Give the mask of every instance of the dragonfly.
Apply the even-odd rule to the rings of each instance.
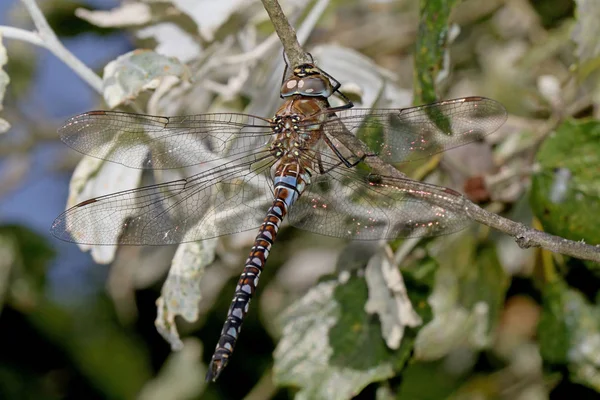
[[[51,229],[53,235],[62,240],[90,245],[167,245],[201,240],[258,228],[258,232],[237,284],[227,316],[206,375],[207,381],[215,381],[229,362],[262,272],[284,218],[294,227],[323,235],[360,240],[376,240],[449,234],[465,228],[470,220],[454,206],[466,198],[451,189],[409,179],[381,176],[368,169],[364,160],[375,155],[387,162],[406,162],[426,158],[440,152],[478,140],[498,129],[508,117],[501,103],[484,97],[464,97],[416,107],[387,109],[357,108],[340,90],[340,83],[312,62],[285,69],[280,94],[283,103],[272,118],[235,113],[221,113],[166,117],[111,111],[91,111],[70,118],[59,130],[63,143],[84,154],[137,169],[165,170],[196,166],[200,170],[188,177],[95,197],[75,205],[56,218]],[[365,140],[373,153],[356,155],[337,138],[349,133]],[[333,95],[341,99],[342,105],[333,108],[329,101]]]

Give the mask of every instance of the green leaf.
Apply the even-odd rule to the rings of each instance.
[[[567,364],[571,380],[589,387],[600,392],[600,306],[589,303],[581,293],[568,287],[561,280],[547,286],[544,291],[543,310],[538,329],[541,356],[551,364]]]
[[[99,301],[94,304],[90,304],[75,312],[66,309],[49,299],[45,299],[36,304],[35,309],[29,311],[27,315],[28,321],[35,329],[62,349],[79,371],[94,385],[101,389],[108,398],[134,398],[151,374],[149,356],[139,340],[124,331],[117,323],[111,313],[111,306],[108,301]]]
[[[440,73],[443,69],[444,59],[448,37],[448,21],[452,8],[457,2],[457,0],[420,0],[420,18],[416,43],[415,60],[415,83],[414,104],[431,103],[437,99],[435,88]]]
[[[566,364],[570,344],[569,341],[569,331],[566,322],[567,315],[564,306],[564,293],[566,289],[563,283],[550,284],[544,289],[543,308],[538,328],[539,341],[540,345],[540,352],[545,361],[555,364]]]
[[[436,400],[446,399],[461,385],[462,376],[450,373],[443,362],[416,363],[412,363],[403,373],[403,379],[398,390],[398,394],[396,398],[401,399]]]
[[[450,242],[444,246],[445,252],[440,253],[437,258],[440,265],[433,293],[429,299],[434,315],[433,319],[419,331],[415,345],[415,358],[419,360],[437,360],[461,346],[475,350],[487,349],[492,340],[492,334],[500,313],[508,283],[507,277],[499,262],[494,246],[490,243],[477,246],[476,237],[467,233],[446,239]]]
[[[50,341],[65,354],[81,374],[110,398],[133,398],[150,375],[148,355],[138,341],[129,335],[118,325],[113,313],[113,306],[104,298],[80,308],[67,308],[46,296],[45,279],[48,263],[54,256],[54,252],[43,237],[25,228],[17,226],[1,226],[0,231],[0,254],[5,258],[7,249],[11,250],[11,285],[8,290],[7,303],[15,310],[20,310],[24,317],[39,336]]]
[[[598,200],[600,192],[600,175],[597,170],[600,163],[600,124],[596,121],[581,121],[566,120],[543,144],[535,157],[540,169],[533,176],[530,200],[534,213],[541,222],[546,231],[575,241],[582,240],[588,243],[600,243],[600,201]]]
[[[282,317],[283,335],[275,351],[274,380],[278,385],[288,385],[300,387],[297,399],[327,398],[332,399],[349,399],[370,383],[390,378],[404,365],[412,348],[414,334],[406,334],[397,352],[387,348],[381,334],[381,329],[377,319],[365,312],[364,307],[367,297],[367,286],[362,278],[351,277],[343,283],[336,280],[330,280],[322,282],[289,308]],[[340,276],[349,276],[349,272],[344,272]]]
[[[42,237],[27,229],[16,225],[1,225],[0,230],[0,312],[5,302],[21,307],[26,307],[36,300],[37,294],[44,290],[46,268],[47,264],[54,256],[54,252]]]

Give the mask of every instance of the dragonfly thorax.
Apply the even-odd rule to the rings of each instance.
[[[273,118],[272,123],[272,129],[274,134],[274,138],[271,144],[271,152],[276,158],[289,157],[296,159],[300,158],[302,153],[312,149],[318,141],[320,137],[320,130],[311,125],[306,125],[302,117],[296,114],[289,115],[278,115]]]

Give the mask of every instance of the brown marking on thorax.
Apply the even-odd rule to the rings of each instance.
[[[301,158],[302,153],[310,154],[314,154],[314,148],[319,142],[322,136],[322,124],[328,116],[322,112],[329,108],[329,104],[325,98],[316,97],[308,98],[300,95],[296,95],[285,101],[278,110],[273,120],[272,127],[275,137],[271,145],[271,152],[276,158],[283,159],[282,162],[299,162]]]

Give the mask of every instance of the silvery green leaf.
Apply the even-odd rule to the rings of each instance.
[[[136,35],[142,39],[152,38],[158,43],[154,50],[161,55],[176,58],[183,62],[188,62],[198,57],[202,51],[201,45],[187,32],[182,29],[177,25],[171,22],[164,22],[143,28],[137,31]]]
[[[0,112],[3,108],[2,104],[6,88],[10,81],[8,74],[1,68],[8,62],[7,54],[6,50],[2,43],[2,36],[0,33]],[[4,119],[0,118],[0,134],[6,132],[10,128],[10,124]]]
[[[125,3],[120,6],[107,11],[100,10],[96,11],[92,11],[82,8],[78,8],[74,11],[76,16],[94,25],[105,28],[112,27],[123,27],[143,25],[151,21],[152,17],[151,10],[147,4],[139,3]]]
[[[401,368],[410,354],[413,341],[404,339],[400,350],[392,352],[387,348],[381,337],[379,324],[368,314],[364,312],[364,305],[367,299],[367,286],[362,278],[355,277],[348,271],[343,271],[337,280],[323,281],[287,309],[281,317],[282,335],[274,354],[273,380],[279,385],[288,385],[300,388],[296,399],[350,399],[370,383],[387,379],[394,375],[395,368]]]
[[[600,392],[600,306],[589,302],[582,293],[569,287],[563,282],[558,280],[546,285],[543,292],[543,309],[538,329],[538,334],[541,354],[545,361],[552,364],[566,364],[570,373],[570,379]]]
[[[196,22],[200,33],[205,40],[210,42],[214,40],[214,33],[235,13],[252,3],[245,0],[224,0],[220,1],[208,0],[170,0],[177,8],[185,13]]]
[[[107,64],[104,69],[103,84],[103,92],[104,98],[109,107],[113,108],[121,104],[134,99],[144,90],[155,89],[159,84],[164,76],[175,76],[183,80],[189,79],[190,74],[187,67],[177,59],[173,57],[166,57],[150,50],[135,50],[121,56]]]
[[[206,372],[206,367],[201,363],[202,351],[202,344],[197,338],[186,338],[182,351],[171,353],[163,365],[157,376],[146,384],[142,389],[139,395],[138,400],[189,399],[196,398],[203,393],[206,384],[202,379],[198,379],[199,376],[204,376]]]
[[[0,134],[3,133],[7,132],[10,128],[11,126],[9,122],[2,118],[0,118]]]
[[[485,333],[488,329],[488,309],[486,304],[482,302],[470,310],[460,307],[454,307],[439,311],[433,305],[434,313],[434,317],[432,321],[426,325],[420,330],[415,343],[415,358],[422,361],[436,360],[448,354],[458,347],[464,346],[469,347],[481,348],[488,344]]]
[[[480,350],[488,347],[492,340],[492,331],[498,320],[504,301],[504,294],[508,284],[508,279],[499,262],[495,248],[492,244],[479,245],[477,252],[474,251],[476,238],[466,232],[462,234],[447,238],[442,251],[435,256],[440,266],[436,276],[435,286],[428,301],[433,311],[433,319],[419,331],[415,345],[415,358],[422,360],[436,360],[450,353],[459,346],[474,350]]]
[[[373,61],[354,50],[334,45],[322,45],[314,48],[311,52],[315,59],[316,65],[331,75],[342,84],[341,88],[342,92],[352,92],[360,97],[361,102],[355,106],[363,108],[369,108],[376,105],[380,107],[397,107],[410,105],[410,91],[399,89],[391,80],[394,76],[393,72],[387,71],[376,65]]]
[[[137,187],[140,182],[142,170],[129,168],[119,164],[106,162],[101,159],[88,156],[84,156],[76,168],[70,181],[69,194],[67,202],[67,209],[85,200],[103,195]],[[82,251],[90,251],[93,259],[98,263],[105,264],[113,261],[117,246],[98,246],[83,244],[77,244]],[[102,232],[103,230],[101,219],[94,226],[96,232]],[[77,240],[78,234],[76,230],[69,233]],[[106,147],[107,151],[113,150]]]
[[[415,311],[408,297],[406,288],[401,274],[398,267],[394,265],[386,248],[382,247],[368,262],[365,274],[366,281],[369,288],[369,297],[364,310],[371,314],[377,313],[382,326],[382,335],[388,347],[395,350],[399,348],[406,327],[417,327],[422,323],[422,319]]]
[[[571,38],[576,44],[576,49],[575,53],[580,63],[589,61],[600,56],[600,43],[597,38],[600,36],[600,26],[598,22],[600,19],[600,2],[593,0],[576,0],[576,23],[572,31]]]
[[[158,332],[170,343],[173,350],[178,350],[182,348],[183,344],[180,339],[175,323],[175,316],[180,315],[189,322],[197,321],[198,313],[198,304],[202,297],[200,290],[200,282],[207,266],[213,262],[215,254],[217,239],[210,239],[198,242],[190,242],[179,245],[172,262],[167,279],[162,288],[161,295],[157,301],[157,317],[155,322]]]

